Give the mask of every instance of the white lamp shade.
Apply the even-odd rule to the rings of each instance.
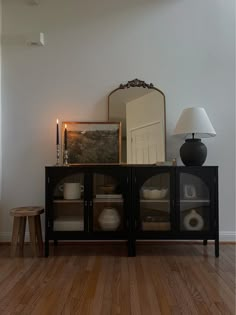
[[[194,133],[198,137],[203,138],[212,137],[216,135],[215,129],[213,127],[204,108],[200,107],[191,107],[193,108],[188,108],[184,109],[176,125],[174,132],[175,135],[183,135],[185,136],[190,135]]]

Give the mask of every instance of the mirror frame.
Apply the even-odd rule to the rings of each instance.
[[[125,84],[119,84],[121,85],[117,88],[111,91],[108,96],[108,122],[109,120],[109,115],[110,99],[111,95],[117,91],[120,90],[128,89],[133,87],[137,87],[151,89],[155,90],[162,94],[164,101],[164,128],[165,142],[164,140],[165,146],[165,162],[166,160],[166,150],[167,152],[166,145],[166,106],[165,95],[161,90],[157,88],[151,83],[149,84],[144,81],[140,80],[136,78],[136,79],[129,81]]]

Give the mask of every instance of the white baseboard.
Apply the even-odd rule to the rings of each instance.
[[[219,236],[220,234],[220,241],[231,242],[236,242],[236,231],[220,231]],[[7,232],[1,232],[0,235],[0,242],[10,242],[11,240],[11,233]],[[25,239],[25,241],[29,241],[29,234],[30,233],[26,232]]]
[[[236,231],[220,231],[219,234],[220,241],[223,241],[236,242]]]
[[[9,242],[9,241],[11,238],[10,233],[6,232],[1,232],[0,235],[0,242]]]

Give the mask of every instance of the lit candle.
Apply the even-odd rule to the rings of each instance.
[[[59,120],[57,119],[56,133],[56,144],[59,145]]]
[[[65,150],[67,150],[67,124],[65,124],[64,137],[64,142]]]

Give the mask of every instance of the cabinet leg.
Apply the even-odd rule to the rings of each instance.
[[[206,246],[208,242],[208,240],[206,239],[203,240],[203,245]]]
[[[215,257],[219,257],[219,238],[216,238],[215,241]]]
[[[135,257],[136,255],[136,244],[135,240],[130,241],[129,239],[128,244],[128,256],[131,257]]]
[[[49,255],[49,242],[45,240],[45,257],[48,257]]]
[[[41,222],[40,217],[39,215],[35,217],[36,231],[36,236],[38,245],[39,255],[42,256],[43,256],[43,242],[42,237]]]
[[[46,235],[45,238],[44,251],[45,257],[48,257],[49,255],[49,241]]]

